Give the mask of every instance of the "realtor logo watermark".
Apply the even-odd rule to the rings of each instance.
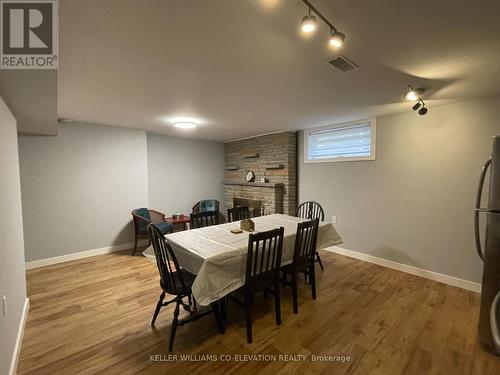
[[[1,38],[0,69],[58,69],[58,40],[57,28],[58,24],[57,15],[58,5],[57,1],[14,1],[0,0]]]

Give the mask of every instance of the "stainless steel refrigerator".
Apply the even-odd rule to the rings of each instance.
[[[496,354],[500,355],[500,333],[499,329],[500,323],[500,136],[494,136],[491,158],[484,165],[480,176],[475,209],[474,219],[475,239],[477,251],[484,264],[483,269],[479,325],[479,341],[493,350]],[[484,182],[489,170],[490,174],[489,195],[486,208],[481,206]],[[484,246],[481,236],[480,219],[483,214],[486,225],[484,236]]]

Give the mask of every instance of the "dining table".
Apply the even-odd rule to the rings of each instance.
[[[232,230],[240,228],[240,221],[237,221],[167,234],[165,236],[175,255],[180,266],[191,273],[196,275],[192,288],[193,295],[199,305],[207,306],[243,286],[245,282],[245,271],[249,234],[271,230],[280,227],[284,227],[284,237],[281,266],[290,264],[293,260],[297,224],[307,220],[302,218],[281,214],[273,214],[251,218],[255,225],[255,230],[251,232],[232,233]],[[341,244],[342,240],[331,222],[320,222],[318,231],[317,250]],[[149,259],[155,261],[154,247],[149,246],[142,254]]]

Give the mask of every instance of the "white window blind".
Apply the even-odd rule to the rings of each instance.
[[[375,160],[375,147],[374,143],[375,137],[375,133],[374,120],[366,120],[366,121],[334,126],[306,131],[307,138],[306,143],[307,152],[306,161],[307,162],[362,160]]]

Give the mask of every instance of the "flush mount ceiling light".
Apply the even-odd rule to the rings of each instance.
[[[198,127],[203,122],[202,120],[190,117],[164,117],[160,120],[165,123],[170,124],[178,128],[185,129],[190,129]]]
[[[316,29],[317,25],[316,17],[310,13],[316,14],[330,29],[330,33],[329,44],[336,48],[340,48],[344,43],[345,39],[345,35],[337,31],[337,30],[329,20],[325,17],[307,0],[301,0],[306,4],[308,8],[308,15],[304,16],[301,21],[301,30],[307,33],[313,32]]]
[[[178,122],[174,122],[174,126],[178,128],[186,129],[190,129],[198,127],[196,126],[198,125],[194,122],[184,121],[180,121]]]

